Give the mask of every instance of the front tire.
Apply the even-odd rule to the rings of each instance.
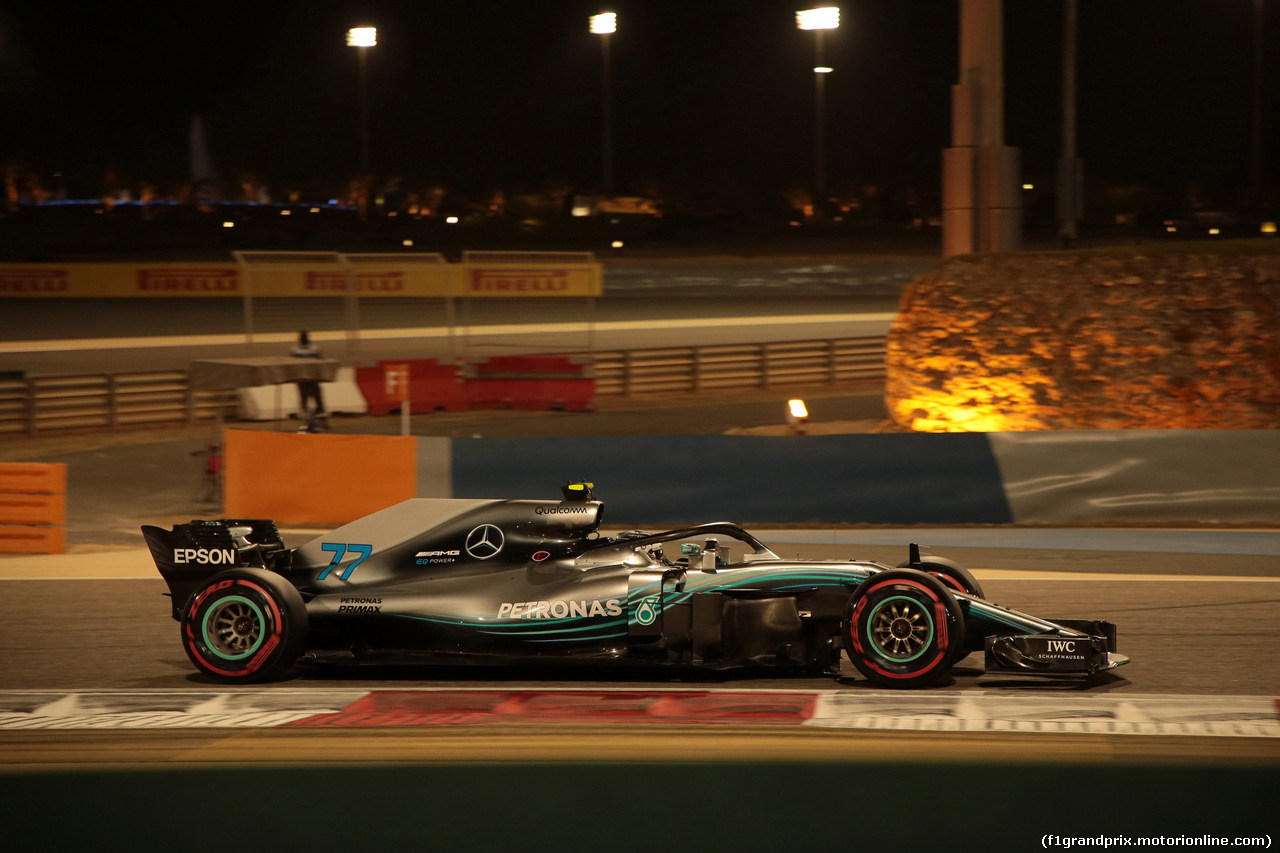
[[[931,556],[914,565],[909,562],[900,563],[897,568],[914,568],[934,576],[954,591],[961,592],[983,600],[985,595],[980,583],[960,564],[950,559]]]
[[[851,597],[846,612],[843,635],[846,650],[855,667],[868,679],[883,686],[895,688],[914,688],[928,686],[947,674],[962,652],[965,631],[963,614],[955,598],[940,580],[922,571],[900,569],[875,573],[862,583]]]
[[[254,569],[234,569],[214,575],[195,590],[184,607],[180,627],[182,643],[187,656],[200,671],[224,683],[253,683],[279,679],[292,667],[304,649],[307,630],[307,611],[298,591],[280,576],[267,571]]]

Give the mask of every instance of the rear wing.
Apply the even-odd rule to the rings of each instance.
[[[189,523],[176,525],[170,530],[151,525],[142,525],[141,530],[157,568],[168,586],[172,600],[172,616],[179,620],[181,611],[192,592],[207,578],[226,569],[241,567],[265,568],[281,573],[286,573],[291,563],[292,552],[285,548],[274,521],[257,519],[224,519],[213,521],[195,520]]]

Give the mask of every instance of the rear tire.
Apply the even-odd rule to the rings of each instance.
[[[845,648],[855,667],[868,679],[883,686],[895,688],[914,688],[928,686],[947,674],[962,652],[965,631],[963,614],[954,596],[940,580],[925,572],[911,569],[901,569],[876,573],[863,582],[850,598],[843,628]]]
[[[293,665],[304,650],[307,631],[307,611],[298,591],[279,575],[259,569],[234,569],[214,575],[195,590],[184,607],[180,627],[182,643],[187,656],[198,669],[213,678],[226,683],[253,683],[280,679]]]

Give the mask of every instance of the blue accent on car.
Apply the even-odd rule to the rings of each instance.
[[[367,544],[323,543],[319,546],[326,552],[332,552],[333,556],[330,562],[322,572],[318,575],[317,580],[325,580],[333,570],[339,566],[345,555],[349,552],[360,555],[351,562],[340,575],[338,579],[345,582],[360,564],[372,554],[372,546]]]

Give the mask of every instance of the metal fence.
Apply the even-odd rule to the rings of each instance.
[[[73,431],[89,431],[158,424],[191,424],[216,421],[221,411],[223,417],[234,417],[238,402],[234,391],[194,391],[190,388],[184,370],[104,375],[80,375],[0,380],[0,435],[15,434],[31,435]]]
[[[884,378],[885,339],[880,337],[831,340],[702,346],[616,352],[594,353],[597,396],[639,396],[753,389],[808,385],[836,385]]]
[[[885,339],[881,336],[828,340],[671,348],[594,353],[596,397],[634,397],[884,381]],[[105,375],[82,375],[0,380],[0,435],[33,435],[72,431],[106,430],[124,427],[207,423],[235,417],[238,401],[235,391],[192,391],[183,370]]]

